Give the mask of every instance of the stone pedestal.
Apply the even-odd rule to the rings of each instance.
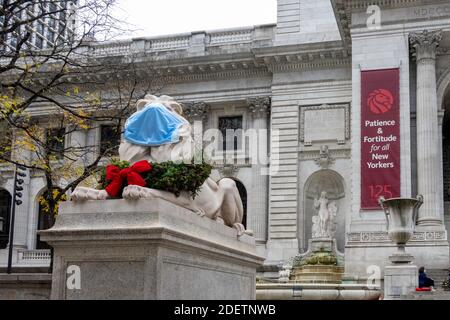
[[[69,202],[62,204],[55,226],[49,230],[40,232],[42,239],[54,247],[54,262],[51,298],[72,300],[81,299],[190,299],[198,300],[211,299],[255,299],[256,268],[263,263],[263,258],[257,255],[253,238],[246,235],[238,238],[236,230],[159,199],[132,201],[120,200],[90,201],[79,204]],[[73,288],[76,281],[76,276],[80,277],[80,288]]]
[[[403,296],[410,294],[414,292],[418,285],[418,270],[417,266],[409,264],[399,264],[395,265],[385,266],[384,283],[384,300],[399,300]]]

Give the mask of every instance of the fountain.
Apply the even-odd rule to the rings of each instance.
[[[344,255],[338,251],[335,236],[336,225],[335,220],[338,209],[336,202],[327,199],[327,193],[323,191],[314,201],[314,208],[317,214],[312,217],[312,239],[309,240],[307,252],[294,257],[284,265],[280,271],[278,283],[257,283],[256,297],[260,300],[270,299],[291,300],[367,300],[378,299],[381,293],[380,288],[372,285],[353,283],[343,283],[344,267]]]

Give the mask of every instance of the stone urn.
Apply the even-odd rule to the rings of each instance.
[[[387,223],[387,228],[388,234],[391,239],[397,246],[398,252],[390,256],[390,261],[394,263],[407,263],[411,262],[413,257],[405,252],[405,248],[406,244],[413,235],[418,217],[418,211],[423,202],[423,198],[420,194],[416,199],[412,198],[392,198],[387,200],[380,196],[379,202],[385,212]]]

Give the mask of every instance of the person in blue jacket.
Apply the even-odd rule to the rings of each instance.
[[[434,280],[428,277],[427,276],[425,272],[425,266],[424,268],[423,266],[419,268],[419,288],[428,287],[434,287]]]

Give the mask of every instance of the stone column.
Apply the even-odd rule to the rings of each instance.
[[[194,157],[196,163],[201,162],[201,157],[203,149],[203,129],[206,123],[207,116],[210,110],[210,106],[204,102],[188,102],[183,104],[184,108],[183,109],[184,115],[192,125],[193,130],[194,146]]]
[[[257,97],[247,99],[253,122],[251,128],[255,130],[257,141],[250,141],[250,154],[253,172],[252,177],[252,186],[246,186],[249,195],[248,200],[252,205],[253,210],[247,214],[248,228],[253,229],[255,238],[260,241],[267,241],[267,232],[268,206],[267,208],[269,167],[268,154],[268,117],[270,113],[271,101],[270,97]]]
[[[414,33],[410,35],[410,44],[414,51],[417,67],[417,109],[416,113],[417,129],[417,159],[418,181],[418,193],[424,195],[424,203],[419,212],[418,225],[431,226],[439,226],[443,224],[443,214],[440,203],[442,197],[439,193],[438,178],[442,173],[439,169],[439,142],[437,101],[436,80],[436,50],[442,38],[441,31],[436,31],[430,32],[426,30],[420,33]]]

